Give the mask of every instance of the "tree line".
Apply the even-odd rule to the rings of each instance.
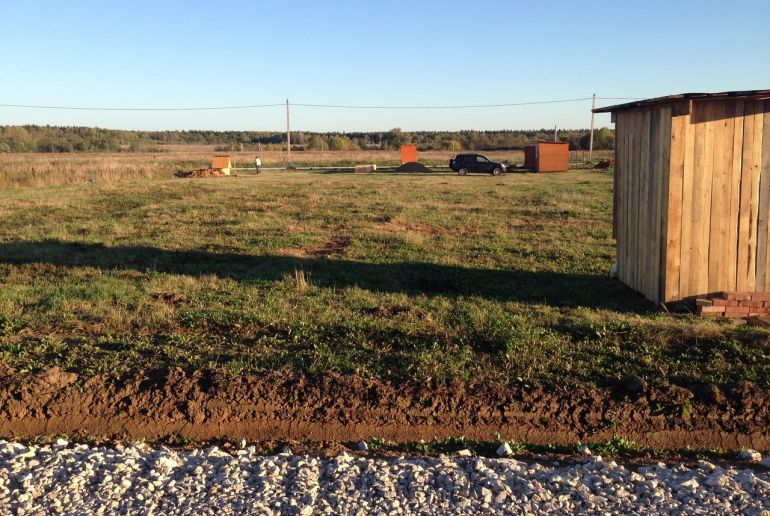
[[[188,130],[180,131],[142,131],[106,129],[87,127],[73,127],[25,125],[21,126],[0,126],[0,152],[135,152],[140,151],[163,152],[163,144],[200,144],[215,145],[217,150],[228,151],[251,150],[285,150],[285,132]],[[389,131],[375,132],[329,132],[323,133],[302,131],[292,132],[292,150],[354,150],[397,149],[403,144],[416,144],[419,150],[505,150],[522,149],[532,141],[553,141],[553,129],[473,131],[406,131],[396,128]],[[559,130],[558,140],[569,143],[571,150],[587,149],[589,145],[589,129]],[[605,127],[594,131],[594,149],[614,149],[614,130]]]

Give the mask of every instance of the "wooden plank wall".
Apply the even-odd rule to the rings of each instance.
[[[689,110],[670,105],[615,113],[617,162],[614,206],[617,211],[614,222],[618,248],[618,278],[653,301],[674,301],[718,291],[770,291],[770,100],[730,100],[694,101]]]
[[[669,185],[667,181],[669,164],[672,115],[671,107],[666,106],[657,108],[619,112],[616,116],[616,166],[615,205],[617,212],[615,222],[617,244],[618,278],[650,299],[656,300],[661,297],[664,284],[661,271],[666,267],[664,253],[667,228],[663,223],[663,214],[666,210]]]

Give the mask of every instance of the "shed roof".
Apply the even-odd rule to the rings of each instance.
[[[229,155],[216,155],[213,157],[212,168],[230,168],[231,164]]]
[[[731,98],[732,99],[748,99],[761,100],[770,99],[770,90],[766,89],[764,90],[755,90],[735,91],[711,93],[685,93],[641,100],[594,109],[593,113],[599,113],[614,112],[650,106],[684,100],[714,100]]]

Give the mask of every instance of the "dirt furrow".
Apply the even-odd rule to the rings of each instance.
[[[631,396],[619,389],[601,389],[591,386],[558,391],[524,387],[507,388],[488,384],[443,386],[385,382],[353,376],[329,375],[311,378],[286,373],[221,380],[205,374],[188,375],[180,371],[146,373],[122,382],[99,375],[85,379],[55,368],[33,374],[0,373],[0,435],[18,438],[62,434],[87,437],[212,440],[216,439],[350,441],[379,437],[398,442],[454,436],[492,440],[497,432],[506,439],[539,443],[565,444],[598,441],[621,435],[644,445],[660,448],[741,448],[770,449],[770,395],[748,384],[719,390],[714,385],[692,391],[674,386],[663,389],[648,386]]]

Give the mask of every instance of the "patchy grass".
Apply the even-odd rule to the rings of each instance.
[[[445,381],[479,379],[537,384],[610,383],[631,372],[655,382],[769,383],[768,331],[731,323],[662,314],[639,295],[607,277],[615,249],[611,234],[611,172],[576,171],[564,174],[487,176],[352,174],[267,172],[255,177],[187,180],[177,179],[10,189],[0,194],[0,362],[26,371],[54,365],[83,373],[124,375],[143,368],[225,369],[235,374],[285,369],[311,373],[334,371],[380,377]]]

